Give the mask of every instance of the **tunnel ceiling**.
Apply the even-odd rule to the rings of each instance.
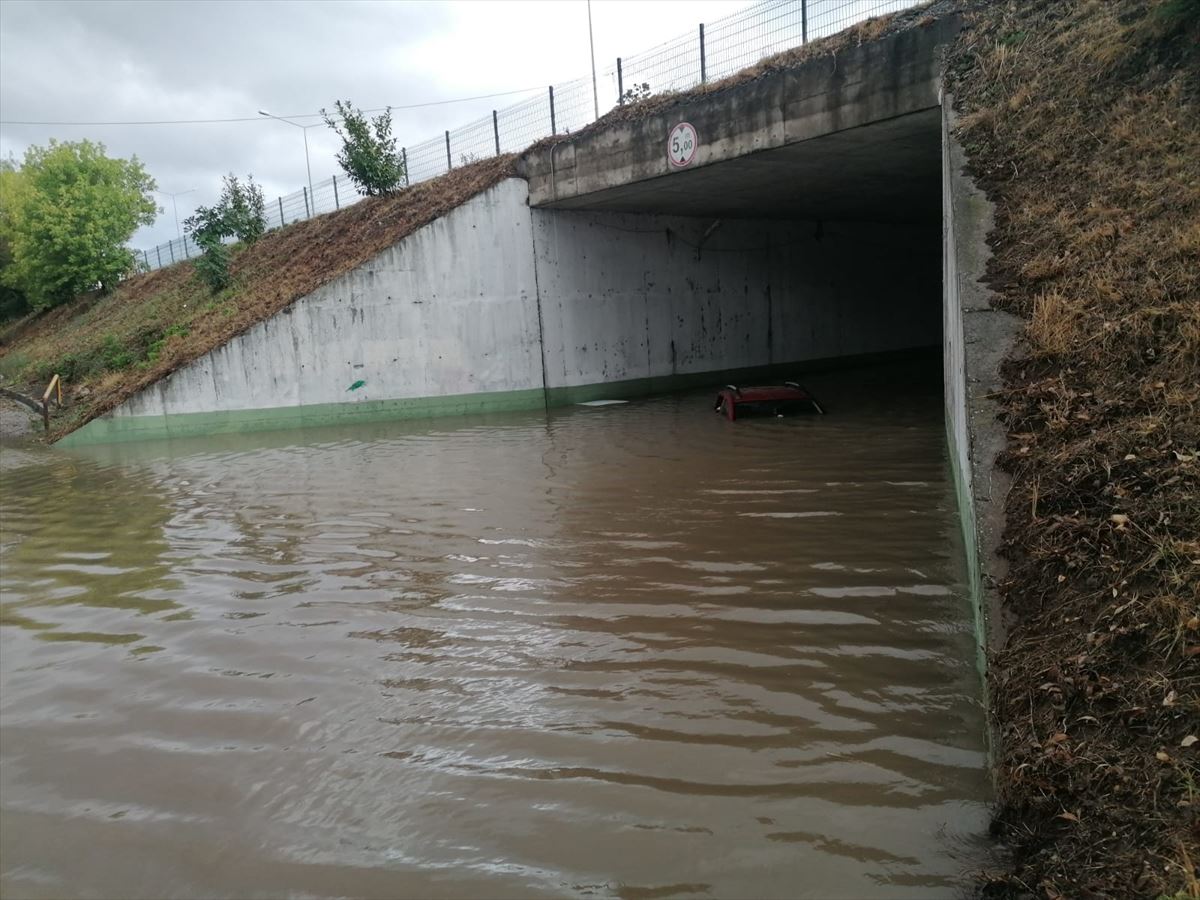
[[[698,168],[547,204],[551,208],[742,218],[790,218],[895,222],[938,222],[941,217],[941,156],[940,111],[935,108]]]

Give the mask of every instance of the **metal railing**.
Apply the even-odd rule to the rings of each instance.
[[[52,398],[56,398],[56,404],[60,410],[63,405],[63,397],[62,380],[56,372],[52,377],[40,399],[34,399],[12,390],[0,386],[0,396],[22,404],[42,416],[44,428],[48,433],[50,425],[50,404]]]
[[[725,78],[773,54],[831,35],[863,20],[920,5],[926,0],[765,0],[635,56],[618,58],[612,66],[596,71],[601,116],[621,102],[626,86],[647,84],[651,93],[687,90],[702,83]],[[596,119],[591,76],[550,86],[546,92],[501,109],[491,111],[491,115],[417,144],[402,147],[408,185],[439,176],[460,165],[503,153],[518,152],[546,136],[573,133]],[[300,191],[266,202],[268,230],[357,203],[361,196],[345,176],[334,176]],[[153,270],[197,255],[200,249],[186,237],[135,252],[141,267]]]

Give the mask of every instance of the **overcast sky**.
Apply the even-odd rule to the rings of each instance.
[[[249,122],[173,125],[0,125],[0,154],[21,157],[29,144],[86,138],[103,142],[111,155],[138,155],[163,191],[198,190],[178,198],[181,220],[198,203],[212,203],[224,172],[253,173],[269,198],[299,190],[306,180],[301,129],[255,116],[260,108],[278,115],[312,114],[341,97],[364,109],[424,103],[562,83],[590,72],[587,9],[585,0],[504,0],[280,2],[137,2],[0,0],[0,120],[9,121],[101,122],[250,117]],[[628,57],[750,5],[746,0],[592,0],[597,69],[610,68],[618,55]],[[529,94],[394,112],[398,142],[411,145],[484,116]],[[336,138],[323,127],[308,130],[313,181],[336,174]],[[134,247],[150,246],[176,235],[170,198],[158,197],[165,213],[133,238]]]

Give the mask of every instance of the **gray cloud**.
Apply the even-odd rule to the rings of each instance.
[[[583,75],[588,71],[587,12],[583,2],[289,2],[174,2],[7,0],[0,2],[0,118],[6,121],[140,121],[161,119],[251,117],[262,107],[280,116],[313,112],[347,97],[363,108],[421,103],[547,84]],[[198,203],[213,202],[222,172],[253,173],[271,197],[297,190],[305,181],[303,141],[299,129],[264,118],[252,122],[158,126],[3,126],[0,130],[0,153],[20,157],[29,144],[86,138],[102,141],[115,156],[139,156],[164,191],[198,190],[179,199],[181,219]],[[596,0],[593,5],[599,68],[605,68],[617,54],[634,52],[748,4],[746,0],[699,0],[694,5],[648,0],[635,4]],[[478,118],[522,98],[512,97],[395,112],[396,131],[402,143],[412,144]],[[336,138],[322,127],[308,130],[314,181],[335,173]],[[135,237],[135,245],[149,245],[175,236],[169,198],[159,198],[166,214]]]

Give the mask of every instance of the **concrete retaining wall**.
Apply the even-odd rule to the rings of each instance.
[[[533,210],[534,238],[543,321],[547,388],[555,390],[899,350],[936,344],[938,335],[936,234],[918,228],[880,225],[728,220],[706,235],[714,221],[679,217]]]
[[[735,220],[720,222],[690,218],[529,209],[525,181],[510,178],[153,386],[68,438],[67,444],[317,424],[350,418],[371,419],[525,407],[666,388],[687,377],[936,345],[938,337],[936,240],[920,226]]]
[[[85,427],[77,438],[140,437],[323,422],[344,415],[400,415],[408,404],[421,413],[453,412],[479,405],[460,398],[489,393],[496,405],[540,405],[542,382],[535,276],[531,256],[531,226],[524,183],[510,178],[375,257],[137,395],[105,417]]]
[[[970,584],[978,621],[979,663],[985,668],[987,647],[999,646],[1003,632],[997,588],[1006,567],[998,552],[1004,525],[1004,505],[1010,481],[994,462],[1006,444],[1006,431],[999,420],[1000,408],[994,394],[1003,386],[999,367],[1015,346],[1020,323],[1014,316],[991,307],[989,290],[983,282],[990,253],[986,240],[993,223],[990,203],[965,172],[966,155],[953,136],[952,97],[943,97],[943,258],[944,374],[947,439],[954,472]]]

